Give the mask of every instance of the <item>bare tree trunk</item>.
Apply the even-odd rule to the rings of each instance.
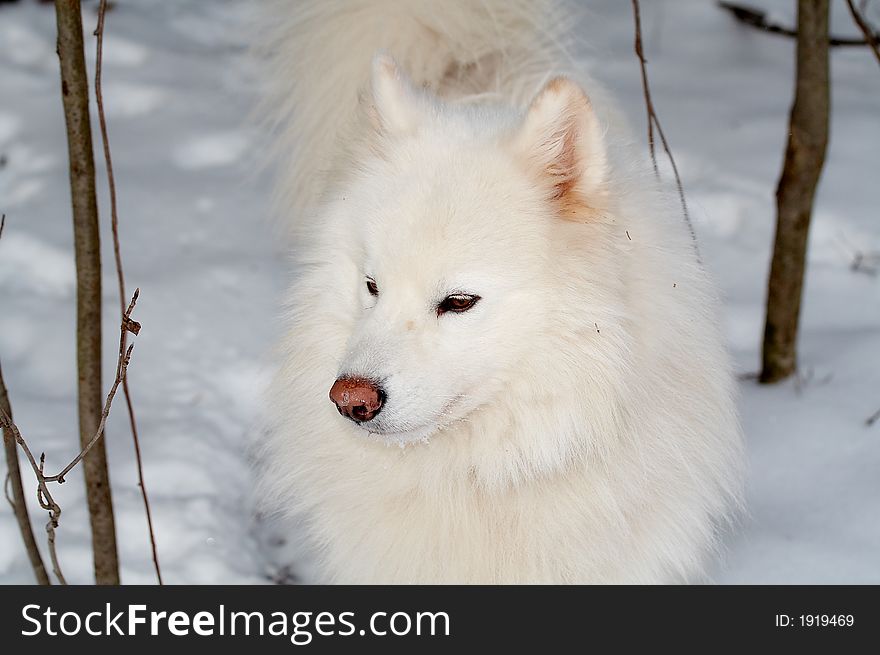
[[[761,383],[773,383],[788,377],[797,369],[796,345],[805,266],[807,242],[814,196],[824,163],[828,134],[830,104],[828,46],[829,0],[798,0],[798,29],[795,97],[790,116],[789,134],[782,173],[777,188],[777,223],[774,249],[768,285],[767,308],[763,347],[763,365],[760,379]]]
[[[62,96],[67,128],[77,281],[77,346],[79,427],[81,446],[85,446],[96,433],[101,418],[103,397],[101,382],[101,277],[100,241],[95,184],[95,170],[89,111],[89,94],[83,42],[80,0],[55,0],[58,35],[57,48],[61,69]],[[119,584],[118,559],[109,474],[106,458],[105,440],[100,440],[83,460],[92,536],[96,584]]]
[[[37,582],[42,585],[50,585],[51,583],[34,536],[27,509],[18,459],[18,447],[11,430],[3,429],[4,447],[8,470],[8,483],[12,491],[12,500],[16,517],[26,550],[28,554]],[[12,411],[6,387],[0,369],[0,408],[7,416],[12,417]]]

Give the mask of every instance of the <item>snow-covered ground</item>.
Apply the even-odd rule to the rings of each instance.
[[[142,288],[136,318],[143,323],[129,375],[137,412],[163,573],[171,583],[260,582],[279,576],[276,550],[253,516],[246,448],[258,418],[260,389],[267,379],[278,301],[287,276],[284,250],[265,217],[269,175],[258,172],[259,137],[245,125],[257,91],[255,70],[244,58],[244,25],[255,3],[227,0],[120,0],[107,19],[104,84],[120,204],[123,249],[129,286]],[[715,570],[714,580],[731,583],[880,582],[880,423],[868,428],[864,420],[880,406],[880,262],[868,261],[880,248],[876,187],[880,181],[880,69],[866,48],[839,48],[832,51],[833,107],[832,138],[813,223],[800,348],[801,378],[770,389],[742,380],[742,413],[749,445],[748,517],[728,540],[728,554]],[[774,220],[774,188],[780,165],[792,88],[793,41],[740,26],[710,1],[643,1],[644,35],[655,102],[679,164],[706,262],[718,279],[725,298],[725,325],[740,374],[758,370],[766,275]],[[74,283],[65,147],[51,8],[26,1],[0,7],[0,210],[9,216],[0,249],[0,355],[18,423],[36,451],[46,451],[51,470],[75,455]],[[627,1],[590,1],[591,15],[580,29],[600,79],[616,93],[638,132],[645,118]],[[124,583],[149,583],[154,580],[125,414],[120,403],[110,418],[108,439]],[[81,476],[73,475],[55,494],[63,509],[59,557],[71,582],[90,582],[89,538]],[[9,506],[0,502],[0,583],[32,581]],[[105,381],[113,379],[117,303],[109,233],[105,232]],[[833,3],[835,33],[855,34],[844,2]],[[87,48],[93,61],[94,2],[85,2]],[[792,23],[792,2],[766,1],[780,21]],[[99,187],[107,217],[103,165],[99,157]],[[42,514],[35,505],[31,509],[42,542]],[[852,262],[861,252],[869,264],[854,272]],[[871,2],[871,17],[880,23],[878,2]]]

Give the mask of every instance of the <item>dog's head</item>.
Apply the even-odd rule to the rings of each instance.
[[[399,443],[423,439],[503,394],[513,375],[543,375],[541,370],[523,371],[519,365],[546,331],[553,331],[554,311],[567,284],[557,259],[564,257],[557,232],[563,224],[583,223],[602,210],[605,199],[606,160],[602,132],[587,95],[574,83],[561,77],[551,81],[537,95],[525,114],[473,106],[449,106],[412,86],[389,56],[379,55],[374,62],[370,120],[376,135],[373,151],[342,192],[352,252],[356,252],[356,279],[352,279],[354,325],[329,395],[341,414],[368,431]]]

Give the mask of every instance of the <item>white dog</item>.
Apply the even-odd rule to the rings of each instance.
[[[628,144],[620,120],[566,53],[566,8],[547,0],[314,0],[272,5],[273,31],[265,40],[274,85],[267,102],[279,126],[279,148],[292,154],[281,184],[281,206],[294,226],[297,262],[280,369],[272,387],[272,429],[263,453],[262,488],[276,506],[304,516],[326,581],[348,583],[650,583],[700,580],[720,527],[739,502],[741,442],[731,372],[717,324],[715,295],[676,205]]]

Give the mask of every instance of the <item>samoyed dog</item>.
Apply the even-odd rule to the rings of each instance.
[[[261,490],[275,508],[304,519],[323,581],[338,583],[665,583],[703,580],[721,529],[739,502],[741,441],[731,369],[718,326],[716,293],[700,264],[676,198],[660,185],[605,95],[571,55],[571,8],[553,0],[305,0],[272,4],[270,29],[262,38],[272,85],[266,95],[284,162],[278,201],[295,247],[295,271],[277,375],[271,389],[271,427],[262,452]]]

